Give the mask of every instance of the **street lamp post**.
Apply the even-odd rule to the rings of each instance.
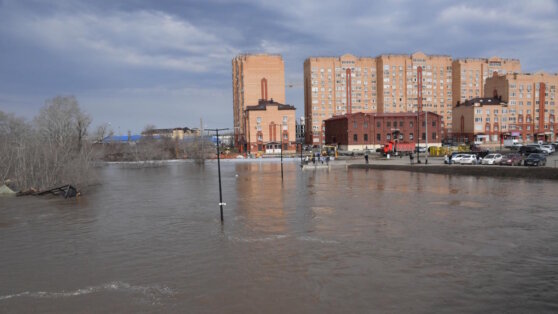
[[[420,135],[420,117],[418,109],[417,111],[417,150],[416,148],[417,156],[417,164],[421,163],[420,162]]]
[[[221,223],[225,222],[224,221],[223,212],[223,206],[227,205],[222,200],[222,186],[221,181],[220,160],[219,139],[219,131],[222,130],[228,130],[228,128],[223,128],[219,129],[207,129],[207,131],[214,131],[216,132],[217,142],[217,149],[218,169],[219,190],[219,197],[220,215]]]
[[[280,150],[281,166],[281,178],[283,182],[283,153],[282,155],[283,147],[283,134],[281,134],[280,139]]]
[[[300,152],[301,168],[303,165],[303,145],[302,141],[298,144],[300,144]]]

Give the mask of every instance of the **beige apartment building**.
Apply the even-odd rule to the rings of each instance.
[[[307,144],[320,145],[324,143],[325,139],[324,121],[332,116],[355,112],[377,112],[377,97],[376,58],[362,57],[356,57],[348,53],[339,57],[310,57],[304,61],[304,89],[305,119],[306,125],[305,140]]]
[[[453,136],[460,142],[467,142],[479,144],[499,144],[503,139],[508,137],[509,127],[509,112],[507,103],[497,98],[483,98],[477,97],[458,104],[453,108]]]
[[[486,79],[490,77],[496,72],[501,75],[512,73],[517,73],[521,72],[521,68],[520,61],[516,59],[505,59],[496,57],[490,58],[467,58],[454,60],[452,64],[453,84],[452,93],[454,107],[458,102],[463,103],[467,100],[484,96],[484,86]]]
[[[437,113],[442,117],[442,138],[451,132],[452,76],[452,60],[450,56],[428,55],[418,52],[411,55],[405,54],[389,54],[376,57],[358,57],[348,54],[338,57],[309,57],[304,64],[305,104],[305,116],[307,120],[306,144],[323,144],[324,138],[323,121],[333,116],[355,112],[370,112],[387,113],[412,112],[417,110],[419,87],[417,81],[418,74],[422,76],[421,90],[422,94],[422,110]],[[350,72],[351,80],[346,79]]]
[[[245,117],[247,148],[247,152],[252,153],[277,153],[287,151],[294,151],[296,148],[296,110],[294,106],[284,104],[274,101],[261,99],[256,106],[247,106],[245,110]]]
[[[509,124],[508,131],[510,136],[526,142],[540,141],[556,141],[558,137],[558,125],[556,122],[556,88],[558,85],[558,74],[551,74],[540,72],[535,74],[525,73],[509,73],[502,75],[495,74],[486,80],[485,91],[485,96],[490,97],[498,97],[504,102],[508,103],[509,113]]]
[[[285,103],[285,88],[284,65],[283,58],[279,55],[265,54],[241,54],[234,58],[232,62],[233,100],[233,105],[235,144],[241,151],[246,151],[248,142],[246,136],[247,132],[245,122],[245,109],[249,106],[255,106],[259,104],[259,99],[268,100],[272,99],[279,103]]]
[[[378,113],[416,112],[419,105],[419,92],[422,93],[422,103],[419,110],[436,113],[441,116],[442,139],[451,133],[452,105],[452,57],[444,55],[427,55],[421,52],[408,55],[398,55],[390,54],[378,56]],[[419,87],[419,75],[423,83]]]

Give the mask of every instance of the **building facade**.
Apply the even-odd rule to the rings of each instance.
[[[235,144],[241,151],[245,151],[247,147],[246,127],[243,122],[247,119],[243,116],[248,106],[254,106],[258,105],[260,99],[266,100],[273,99],[279,103],[285,103],[285,90],[284,63],[281,55],[259,54],[243,54],[236,57],[232,60],[233,107]]]
[[[378,60],[378,112],[389,113],[407,112],[426,111],[438,114],[441,118],[442,136],[447,137],[451,133],[452,117],[451,111],[452,95],[452,57],[444,55],[427,55],[421,52],[417,52],[410,55],[379,55]]]
[[[509,73],[502,75],[495,74],[486,80],[485,91],[485,97],[498,97],[504,102],[508,103],[508,127],[507,132],[513,137],[527,143],[535,141],[556,141],[558,137],[558,125],[556,121],[556,88],[558,85],[558,74],[550,74],[542,72],[534,74],[524,73]]]
[[[502,142],[504,138],[511,137],[509,126],[509,116],[508,104],[497,97],[492,97],[480,98],[481,97],[468,100],[462,103],[458,103],[453,110],[453,133],[455,138],[460,142],[482,144],[497,144]]]
[[[452,92],[453,98],[453,106],[471,99],[485,97],[484,86],[486,79],[492,76],[495,71],[501,75],[512,73],[517,73],[521,72],[521,68],[520,61],[516,59],[505,59],[496,57],[490,58],[467,58],[454,60],[452,64],[453,84]]]
[[[325,139],[325,143],[329,145],[338,145],[339,149],[351,151],[355,150],[374,149],[379,148],[390,141],[396,141],[399,143],[412,143],[425,145],[428,140],[428,146],[440,146],[442,138],[441,116],[432,112],[423,112],[418,115],[415,113],[367,113],[360,112],[356,113],[348,114],[333,117],[325,121],[325,126],[326,132]]]
[[[305,116],[307,120],[307,127],[306,144],[323,144],[325,131],[323,121],[336,115],[341,115],[358,111],[365,112],[391,113],[425,111],[437,113],[441,116],[443,136],[451,133],[452,75],[452,60],[450,56],[438,55],[428,55],[418,52],[411,55],[405,54],[388,54],[375,57],[357,57],[347,54],[340,57],[312,57],[307,59],[304,64],[305,104]],[[422,95],[420,104],[418,94]],[[346,80],[349,74],[352,80]],[[419,78],[423,84],[418,84]]]
[[[296,110],[294,106],[279,103],[273,100],[259,100],[258,105],[246,107],[244,116],[246,117],[245,123],[247,146],[248,153],[279,153],[281,150],[286,151],[296,151],[296,128],[295,124],[296,116]]]
[[[303,116],[298,118],[300,119],[296,121],[296,141],[299,143],[304,143],[305,139],[305,119]]]
[[[376,73],[376,58],[362,58],[347,54],[340,57],[311,57],[305,60],[304,65],[304,112],[306,127],[305,138],[306,144],[319,145],[324,144],[324,120],[334,116],[357,111],[368,112],[377,112],[377,98],[376,88],[377,84]]]

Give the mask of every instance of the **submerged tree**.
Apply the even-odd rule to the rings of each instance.
[[[59,184],[68,184],[81,185],[91,178],[90,173],[91,149],[85,138],[87,136],[91,118],[79,108],[79,104],[74,96],[58,96],[47,101],[37,117],[29,124],[11,115],[2,114],[0,132],[0,141],[4,141],[6,149],[0,152],[2,162],[1,175],[3,180],[10,179],[21,189],[35,188],[40,189]]]

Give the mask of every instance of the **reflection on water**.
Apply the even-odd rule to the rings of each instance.
[[[223,161],[222,166],[225,224],[219,222],[217,171],[214,161],[203,165],[186,162],[159,168],[125,169],[113,165],[98,169],[104,184],[91,188],[81,200],[22,198],[0,198],[0,312],[31,312],[37,309],[44,313],[77,312],[263,312],[267,313],[354,312],[558,312],[558,213],[555,194],[558,186],[552,181],[482,178],[385,171],[333,169],[329,171],[301,171],[296,162],[287,161],[284,166],[285,176],[281,181],[280,163],[267,161]]]

